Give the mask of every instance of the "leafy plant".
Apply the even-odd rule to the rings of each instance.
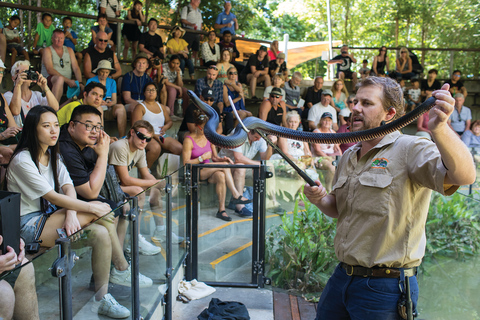
[[[272,279],[274,286],[286,289],[294,289],[304,293],[318,292],[322,290],[338,262],[334,253],[333,242],[336,226],[336,222],[322,213],[317,207],[308,201],[302,192],[299,199],[305,203],[305,210],[299,210],[297,201],[292,215],[282,215],[282,224],[274,227],[267,236],[267,260],[270,269],[267,274]]]

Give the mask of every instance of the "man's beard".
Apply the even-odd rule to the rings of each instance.
[[[208,79],[207,80],[207,84],[210,86],[212,86],[214,82],[214,80]]]

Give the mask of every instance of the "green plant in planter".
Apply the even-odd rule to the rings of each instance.
[[[460,258],[464,258],[478,253],[480,248],[480,217],[474,208],[479,206],[479,202],[457,193],[447,197],[434,192],[430,205],[426,227],[427,241],[425,259],[429,260],[433,255],[438,254]]]
[[[336,226],[336,221],[323,214],[316,206],[311,204],[301,191],[300,199],[304,201],[305,210],[299,210],[297,201],[292,215],[282,215],[282,224],[274,227],[267,235],[267,262],[269,266],[268,276],[272,279],[274,286],[286,289],[294,289],[304,293],[318,292],[322,290],[338,262],[335,255],[333,244]]]

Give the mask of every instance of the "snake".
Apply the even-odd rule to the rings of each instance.
[[[430,97],[417,107],[408,113],[395,120],[375,128],[360,131],[341,133],[315,133],[290,129],[267,122],[256,117],[248,117],[242,120],[244,125],[248,130],[259,130],[268,134],[310,143],[323,144],[342,144],[372,140],[394,132],[401,129],[414,121],[423,114],[429,111],[435,105],[436,97]],[[201,100],[193,91],[189,90],[188,94],[193,103],[200,109],[203,110],[209,119],[205,125],[204,134],[209,142],[221,148],[232,149],[239,147],[247,140],[247,133],[243,128],[241,124],[238,124],[232,135],[226,136],[217,133],[216,130],[220,121],[218,113],[210,106]]]

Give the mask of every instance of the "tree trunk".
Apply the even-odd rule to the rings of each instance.
[[[346,10],[345,17],[345,21],[344,25],[345,29],[345,34],[343,42],[344,44],[349,42],[348,24],[349,20],[349,16],[350,4],[348,0],[345,3]]]
[[[397,15],[395,18],[395,47],[398,47],[399,29],[399,18]]]

